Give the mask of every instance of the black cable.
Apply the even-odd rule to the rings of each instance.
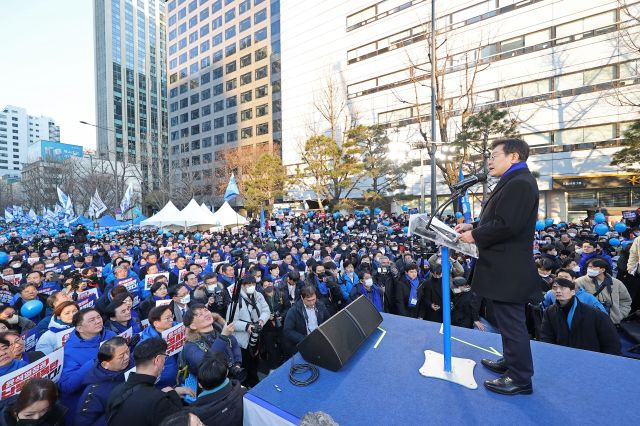
[[[318,379],[319,375],[319,371],[318,367],[307,363],[295,364],[295,354],[291,359],[291,367],[289,373],[289,379],[292,384],[296,386],[306,386],[314,382]],[[296,374],[304,374],[306,373],[310,373],[309,377],[303,380],[300,380],[295,377]]]

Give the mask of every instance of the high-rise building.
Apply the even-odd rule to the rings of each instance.
[[[248,150],[254,147],[279,151],[281,136],[280,103],[280,0],[171,0],[167,2],[168,28],[169,118],[172,177],[176,180],[189,179],[205,195],[213,195],[212,183],[222,172],[218,166],[223,152],[228,149]]]
[[[610,163],[612,154],[619,150],[621,134],[639,114],[629,103],[638,103],[639,56],[630,44],[637,36],[640,8],[636,5],[624,11],[618,0],[583,1],[579,0],[462,0],[438,1],[436,25],[439,66],[444,72],[439,88],[444,91],[445,106],[451,114],[447,129],[448,140],[452,140],[461,127],[461,116],[491,105],[508,110],[511,117],[518,121],[518,130],[531,147],[530,168],[539,173],[540,215],[565,220],[584,218],[587,211],[606,206],[612,212],[640,203],[640,177],[622,173]],[[325,0],[320,2],[289,1],[282,5],[282,98],[283,161],[290,171],[302,163],[296,146],[310,136],[308,123],[318,116],[313,104],[321,93],[324,77],[329,73],[339,85],[347,106],[344,110],[363,124],[380,124],[388,128],[394,146],[389,155],[401,162],[418,156],[418,151],[410,151],[410,142],[424,141],[417,129],[421,123],[426,134],[430,136],[430,76],[429,49],[431,0]],[[406,194],[420,195],[420,169],[416,168],[406,178]],[[438,192],[443,198],[450,192],[439,178]],[[475,214],[480,210],[480,196],[472,197]],[[428,165],[426,171],[427,205],[430,192]],[[437,141],[443,140],[438,129]],[[440,150],[438,156],[448,155]]]
[[[20,177],[20,171],[23,164],[27,161],[26,157],[29,146],[43,140],[60,141],[60,130],[52,118],[42,116],[38,117],[29,115],[24,108],[8,105],[0,113],[0,176],[5,176],[16,179]]]
[[[169,172],[169,162],[167,144],[166,63],[166,25],[165,2],[161,0],[94,0],[94,23],[95,37],[97,152],[101,158],[111,158],[124,163],[138,165],[140,176],[144,185],[143,192],[159,190],[166,185]]]

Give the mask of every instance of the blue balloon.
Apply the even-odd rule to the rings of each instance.
[[[22,306],[20,311],[21,315],[28,318],[32,318],[40,314],[43,308],[43,303],[38,300],[32,300],[27,302]]]
[[[390,225],[390,221],[388,220],[384,220],[383,223],[384,226],[388,226]]]
[[[333,214],[333,218],[336,219],[340,217],[340,213],[338,212],[334,212]]]
[[[185,239],[184,238],[184,235],[183,234],[179,234],[178,238],[181,240]]]
[[[407,234],[409,232],[409,228],[406,226],[402,228],[403,233]]]
[[[609,231],[609,227],[606,224],[602,223],[598,223],[594,228],[594,232],[600,236],[604,235]]]
[[[368,215],[369,213],[370,215],[370,210],[367,206],[366,208],[365,206],[364,213]]]
[[[315,214],[315,212],[311,211],[310,210],[307,214],[308,218],[313,218]]]
[[[549,218],[545,219],[545,226],[547,226],[548,227],[553,225],[554,221],[552,218]]]
[[[621,243],[619,239],[617,238],[612,238],[609,240],[609,244],[613,247],[621,246],[620,245]]]
[[[557,225],[559,229],[562,228],[566,228],[567,226],[567,224],[563,222],[561,222]]]
[[[631,240],[626,240],[621,243],[623,248],[625,248],[632,244],[634,242]]]
[[[388,234],[392,234],[394,232],[393,228],[388,228]]]
[[[402,205],[401,208],[403,212],[407,212],[409,209],[410,208],[406,205]]]
[[[49,229],[48,232],[49,236],[54,236],[58,234],[58,231],[55,229]]]
[[[0,252],[0,266],[3,266],[9,262],[9,255],[5,252]]]
[[[343,232],[347,233],[349,229],[348,226],[346,226],[346,225],[342,227]]]
[[[168,238],[172,236],[172,233],[169,231],[165,231],[165,236]]]
[[[616,222],[614,226],[614,230],[620,233],[626,231],[627,227],[627,225],[623,222]]]
[[[375,215],[379,215],[382,211],[381,209],[376,207],[374,210],[374,213]]]
[[[541,220],[538,220],[535,227],[536,231],[541,231],[545,229],[545,222]]]
[[[606,220],[606,218],[604,214],[600,212],[598,213],[596,213],[594,218],[596,223],[599,224],[604,223]]]
[[[202,238],[202,234],[198,232],[194,235],[194,239],[197,241],[200,241]]]
[[[455,215],[456,219],[458,219],[462,218],[463,214],[460,212],[456,212]]]

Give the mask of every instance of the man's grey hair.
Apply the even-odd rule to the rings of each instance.
[[[304,417],[300,420],[299,426],[339,426],[339,424],[333,420],[333,419],[329,414],[319,411],[317,412],[310,412],[306,413]]]

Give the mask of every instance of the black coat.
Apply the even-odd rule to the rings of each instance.
[[[571,324],[571,331],[568,327],[567,319],[558,302],[544,311],[542,323],[541,336],[542,341],[574,348],[617,355],[621,353],[620,339],[614,325],[608,316],[597,309],[582,303],[574,297],[577,303]]]
[[[395,281],[395,302],[396,306],[395,314],[415,318],[423,318],[426,306],[425,303],[425,295],[426,287],[425,282],[420,282],[417,291],[417,297],[418,299],[416,307],[410,308],[408,305],[411,287],[410,283],[404,274]]]
[[[39,426],[62,426],[65,424],[64,417],[68,409],[59,403],[59,402],[55,404],[54,408],[47,413],[40,421]],[[14,404],[6,405],[0,414],[0,426],[13,426],[18,424],[15,416],[10,412],[14,409]]]
[[[227,425],[230,426],[241,426],[243,423],[243,397],[246,392],[246,388],[243,388],[237,380],[230,380],[228,384],[221,389],[213,393],[198,398],[195,403],[191,406],[191,411],[207,426]]]
[[[301,298],[292,305],[292,306],[288,311],[284,321],[283,336],[288,343],[295,346],[307,336],[307,314]],[[318,325],[320,325],[330,317],[327,309],[321,301],[317,299],[316,306],[316,314]]]
[[[443,322],[443,308],[442,278],[434,278],[432,274],[425,282],[425,315],[423,319],[436,322]],[[433,310],[431,306],[433,303],[441,308],[437,310]]]
[[[490,195],[481,213],[480,222],[475,224],[472,233],[479,251],[479,258],[476,263],[472,283],[473,290],[479,295],[495,301],[524,304],[530,301],[540,301],[539,277],[532,253],[535,228],[538,213],[539,195],[536,181],[528,169],[520,169],[512,172],[502,178]]]
[[[384,308],[385,312],[391,313],[395,313],[395,281],[390,271],[384,274],[380,273],[376,271],[373,276],[374,283],[383,291],[384,301]]]
[[[155,426],[161,423],[164,418],[182,409],[182,403],[180,397],[175,391],[164,392],[154,387],[155,377],[143,374],[139,374],[132,372],[125,383],[121,384],[114,388],[109,397],[105,416],[110,426],[128,425],[143,426]],[[114,409],[116,402],[132,388],[140,383],[140,385],[120,406]]]

